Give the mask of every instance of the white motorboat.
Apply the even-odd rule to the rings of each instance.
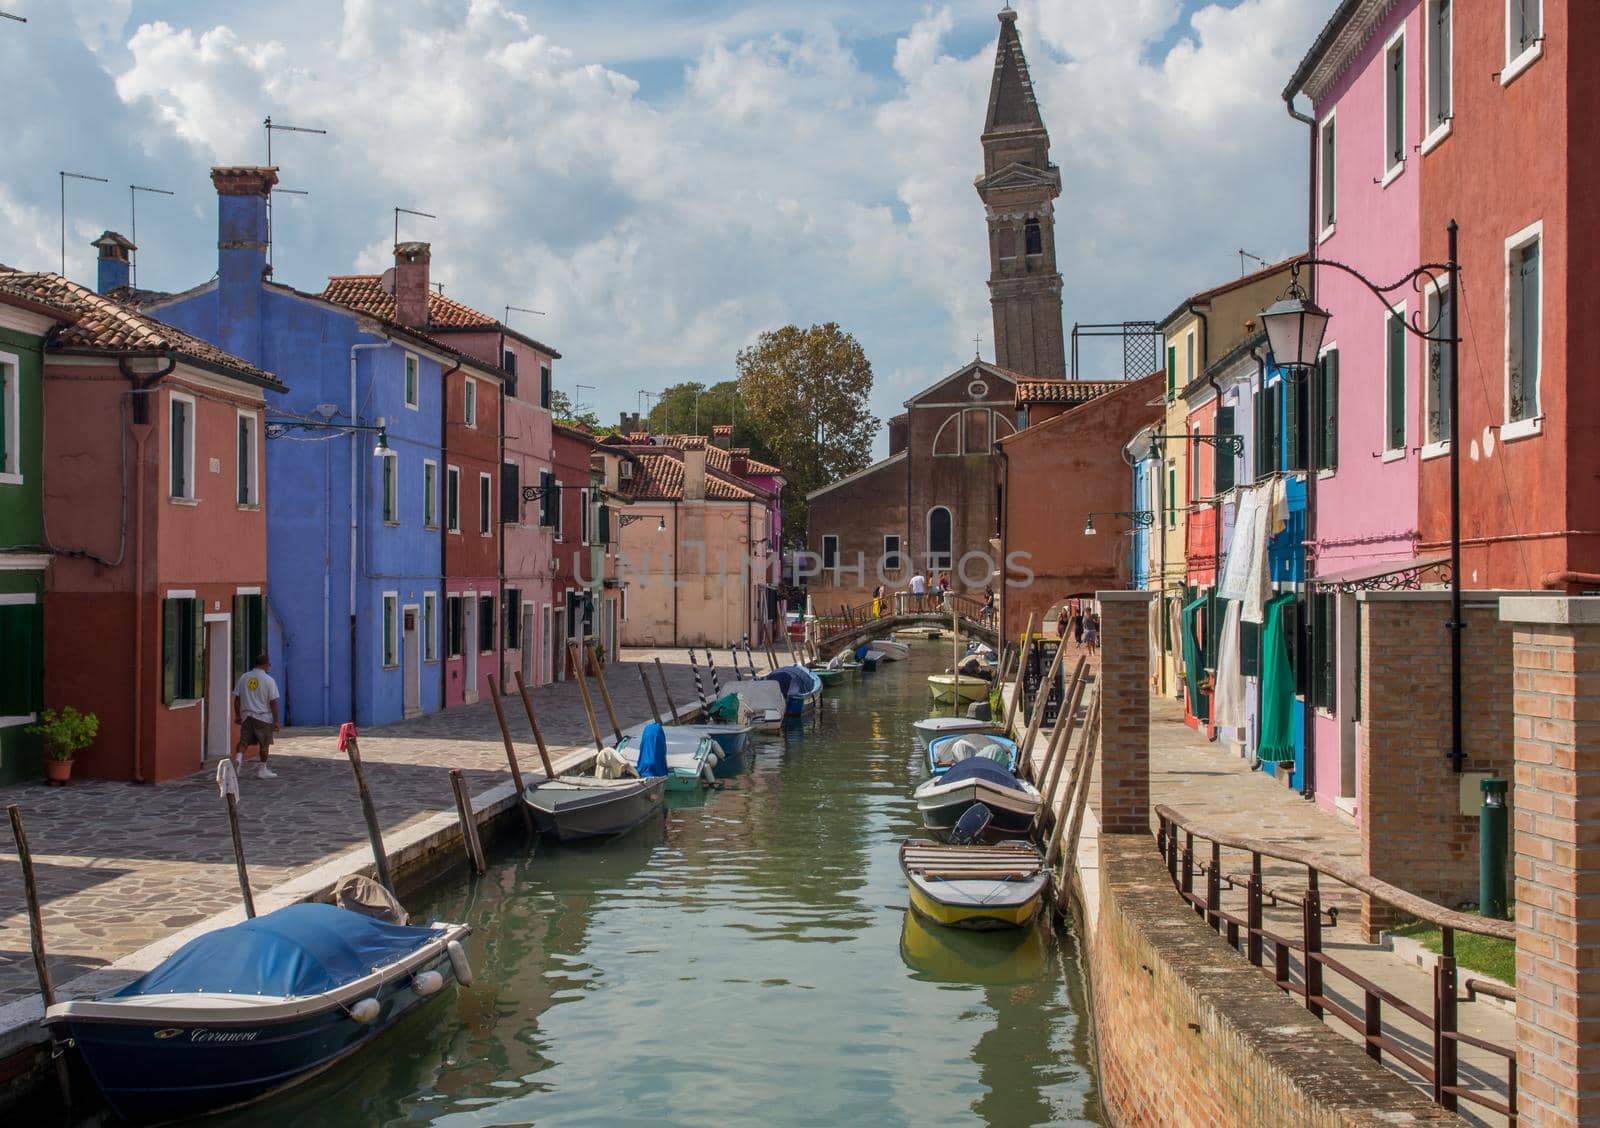
[[[983,734],[1000,733],[1001,725],[991,721],[965,717],[940,716],[926,718],[915,723],[913,727],[925,741],[956,733],[970,733]]]
[[[890,639],[880,639],[869,642],[869,649],[881,655],[883,660],[894,661],[900,661],[909,657],[910,649],[906,643]]]

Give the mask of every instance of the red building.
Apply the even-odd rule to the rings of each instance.
[[[96,742],[77,757],[76,774],[153,783],[195,772],[207,757],[225,755],[235,743],[229,700],[234,679],[266,645],[267,539],[264,490],[263,417],[266,393],[284,391],[278,379],[243,360],[53,274],[0,273],[0,292],[44,302],[71,315],[47,347],[44,371],[44,507],[53,553],[46,580],[45,704],[94,712],[101,724]]]
[[[1426,0],[1427,58],[1418,93],[1425,107],[1421,149],[1421,260],[1445,262],[1449,221],[1458,221],[1461,275],[1459,375],[1462,583],[1471,588],[1592,590],[1600,577],[1600,385],[1568,360],[1582,357],[1582,328],[1600,321],[1600,295],[1580,274],[1600,244],[1600,228],[1582,218],[1595,216],[1600,190],[1592,173],[1586,111],[1600,103],[1600,80],[1583,45],[1600,48],[1600,5],[1589,3],[1510,4],[1480,0],[1445,5],[1442,17],[1437,0]],[[1447,402],[1448,367],[1435,376],[1431,356],[1425,374],[1419,526],[1422,553],[1442,551],[1449,544],[1449,442],[1433,442],[1434,416]],[[1440,303],[1430,294],[1430,315]]]

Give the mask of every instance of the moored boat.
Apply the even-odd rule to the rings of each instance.
[[[650,778],[605,779],[586,777],[563,777],[528,788],[524,794],[538,830],[563,842],[619,836],[637,827],[660,809],[668,776],[664,773]]]
[[[130,1121],[181,1120],[252,1103],[300,1083],[364,1047],[454,981],[470,982],[471,974],[461,942],[471,931],[465,924],[434,924],[425,928],[395,925],[328,904],[299,903],[195,938],[139,979],[108,995],[54,1004],[43,1020],[74,1045],[114,1114]]]
[[[787,706],[783,689],[776,683],[765,679],[736,682],[724,687],[723,695],[712,708],[711,715],[720,722],[747,724],[764,728],[777,728],[781,726]]]
[[[772,672],[763,679],[778,684],[784,693],[786,704],[786,715],[791,716],[800,716],[814,708],[822,692],[822,683],[813,672],[803,666],[791,665]]]
[[[914,798],[925,827],[936,832],[949,832],[969,809],[981,802],[992,814],[985,833],[992,838],[1022,836],[1030,831],[1040,806],[1041,796],[1036,787],[1019,779],[1001,763],[979,755],[959,761],[942,773],[915,788]]]
[[[966,717],[939,716],[925,718],[914,723],[913,727],[926,742],[941,736],[966,733],[973,734],[1000,733],[1001,726],[992,721]]]
[[[844,683],[847,675],[842,669],[837,669],[824,666],[806,667],[821,683],[824,688],[835,688]]]
[[[754,724],[725,723],[710,723],[711,724],[676,725],[668,728],[669,741],[674,733],[691,733],[704,736],[712,742],[720,755],[731,756],[741,753],[747,745],[754,730]]]
[[[666,791],[674,792],[695,790],[711,781],[718,758],[715,744],[705,735],[689,731],[684,726],[662,730],[666,746],[665,752],[667,769]],[[625,735],[615,749],[629,765],[637,770],[643,743]]]
[[[964,701],[979,701],[987,698],[990,688],[989,682],[985,679],[975,676],[944,673],[927,676],[927,681],[934,700],[943,703],[953,703],[953,695]]]
[[[1037,917],[1050,881],[1041,852],[1027,843],[955,846],[922,840],[905,841],[900,848],[900,863],[907,882],[911,909],[934,923],[959,928],[987,929],[1026,926]]]
[[[885,660],[892,661],[900,661],[909,657],[910,649],[906,643],[892,639],[878,639],[866,644],[872,652],[877,653]]]

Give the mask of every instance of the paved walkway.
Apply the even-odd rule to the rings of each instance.
[[[41,897],[51,974],[57,986],[238,903],[239,893],[225,808],[218,796],[212,769],[156,787],[82,780],[64,789],[30,783],[0,788],[0,806],[16,802],[23,809]],[[277,780],[257,780],[248,764],[241,780],[240,820],[253,889],[264,890],[366,842],[365,826],[347,759],[337,748],[336,730],[324,728],[284,729],[271,754]],[[462,767],[474,796],[510,778],[492,704],[485,702],[361,732],[362,761],[385,835],[454,806],[448,770]],[[20,869],[9,830],[0,847],[0,1004],[37,992]],[[660,656],[680,709],[696,699],[685,651],[629,650],[605,673],[623,727],[650,718],[636,663],[648,662],[659,706],[666,709],[652,659]],[[530,691],[552,758],[593,748],[576,683],[566,682]],[[521,703],[514,694],[505,703],[525,777],[543,775]],[[604,736],[610,733],[593,679],[589,684]],[[723,680],[731,676],[725,653],[717,656]]]

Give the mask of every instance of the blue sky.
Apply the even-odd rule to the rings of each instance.
[[[873,406],[886,419],[910,394],[969,359],[975,332],[990,357],[983,216],[973,188],[998,4],[733,0],[422,0],[287,0],[269,5],[212,0],[0,0],[29,23],[0,22],[0,62],[8,97],[0,174],[0,263],[51,270],[58,264],[58,169],[105,176],[111,184],[68,183],[67,273],[92,282],[91,239],[106,227],[128,232],[131,182],[175,191],[139,199],[140,285],[177,290],[215,272],[215,207],[207,168],[264,159],[261,118],[328,128],[328,137],[278,136],[273,149],[284,183],[311,195],[278,198],[275,255],[278,280],[316,291],[329,274],[381,269],[390,260],[394,205],[436,213],[438,220],[403,219],[402,237],[429,239],[446,293],[490,312],[509,304],[544,310],[512,322],[563,351],[556,378],[609,418],[673,381],[726,379],[738,349],[767,327],[834,319],[859,336],[877,372]],[[1303,245],[1304,137],[1277,95],[1334,0],[1018,0],[1021,33],[1064,182],[1057,229],[1068,323],[1163,317],[1184,295],[1238,274],[1238,247],[1277,259]],[[1086,377],[1105,375],[1114,358],[1086,352]]]

